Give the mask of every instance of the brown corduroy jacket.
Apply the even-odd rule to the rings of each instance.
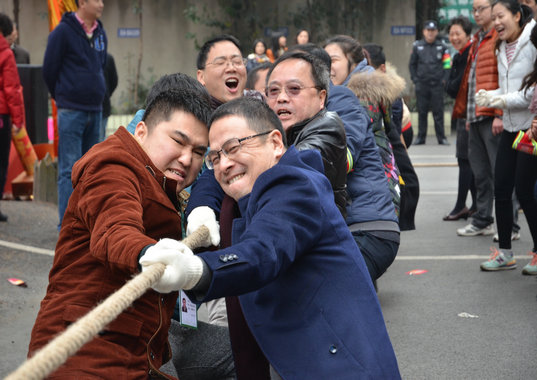
[[[72,177],[74,189],[63,222],[49,279],[49,284],[32,332],[29,350],[29,356],[121,287],[133,276],[139,273],[138,256],[142,249],[162,238],[181,239],[181,220],[176,208],[176,182],[168,179],[154,165],[138,143],[122,126],[115,134],[102,143],[96,145],[74,165]],[[170,322],[178,293],[160,294],[150,289],[73,356],[49,378],[77,378],[140,379],[168,377],[158,371],[162,364],[170,359],[171,353],[167,339]]]

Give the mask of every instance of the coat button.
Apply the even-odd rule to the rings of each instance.
[[[154,354],[151,350],[150,355],[151,359],[154,360],[155,358]]]
[[[238,256],[235,254],[230,255],[232,256],[234,260],[238,259]]]
[[[329,352],[332,354],[336,354],[337,352],[337,347],[335,345],[331,345],[329,348]]]
[[[220,261],[224,262],[224,263],[228,261],[228,259],[226,255],[220,255],[219,257]]]

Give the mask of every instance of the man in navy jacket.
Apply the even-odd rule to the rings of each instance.
[[[99,141],[102,105],[106,89],[103,70],[106,61],[107,39],[102,24],[98,19],[102,14],[104,5],[102,0],[77,0],[78,11],[64,14],[60,24],[50,33],[43,63],[43,73],[45,82],[58,107],[58,129],[59,135],[58,158],[58,192],[59,226],[61,226],[63,216],[72,192],[71,173],[73,164],[95,144]]]
[[[214,168],[216,178],[226,193],[238,202],[241,216],[233,221],[232,246],[216,251],[209,251],[195,255],[181,243],[169,244],[164,240],[149,248],[140,260],[143,271],[158,261],[167,265],[164,275],[153,287],[163,293],[181,289],[189,290],[189,296],[199,302],[225,296],[238,295],[248,326],[270,364],[271,378],[296,379],[344,379],[400,379],[397,362],[383,319],[379,304],[363,259],[335,203],[325,201],[333,196],[331,186],[325,175],[320,154],[313,150],[298,151],[292,146],[286,150],[285,134],[278,118],[261,100],[241,97],[218,108],[210,123],[210,150],[206,159],[207,166]]]

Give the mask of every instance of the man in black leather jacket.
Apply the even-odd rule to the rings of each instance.
[[[312,149],[320,151],[323,161],[325,174],[331,183],[336,204],[344,217],[347,200],[346,184],[347,166],[347,149],[345,132],[343,124],[337,113],[327,111],[325,107],[330,83],[329,72],[325,64],[316,57],[310,54],[298,51],[284,53],[275,63],[267,75],[267,82],[266,89],[267,103],[279,117],[287,136],[288,144],[294,144],[298,150]]]

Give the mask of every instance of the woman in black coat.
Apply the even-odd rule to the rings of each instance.
[[[465,119],[453,119],[451,122],[456,124],[456,153],[459,169],[458,194],[456,203],[452,211],[442,219],[446,221],[454,221],[462,218],[467,219],[476,209],[476,192],[473,175],[468,158],[468,133]],[[471,44],[471,31],[472,25],[468,18],[462,16],[458,16],[450,21],[448,28],[450,42],[458,52],[453,57],[452,67],[449,78],[446,84],[446,91],[451,98],[456,98],[462,79],[464,73]],[[466,200],[469,189],[472,196],[472,205],[469,210],[466,206]]]

